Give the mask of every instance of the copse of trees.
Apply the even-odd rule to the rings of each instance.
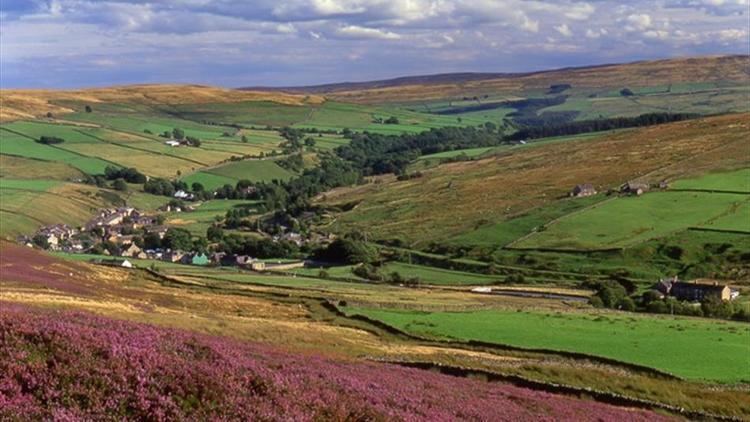
[[[135,168],[120,168],[112,166],[106,166],[104,175],[107,180],[113,180],[122,179],[129,183],[145,183],[147,179],[145,175],[141,173]]]
[[[625,128],[646,126],[686,120],[700,117],[700,115],[691,113],[651,113],[645,114],[635,117],[623,117],[569,122],[549,125],[537,126],[524,126],[519,128],[517,132],[507,137],[506,141],[542,138],[556,136],[566,136],[592,132],[604,131]]]
[[[53,136],[42,136],[35,142],[48,145],[59,144],[64,142],[64,139],[59,137]]]

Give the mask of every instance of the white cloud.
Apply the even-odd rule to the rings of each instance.
[[[572,36],[572,32],[566,23],[558,26],[554,26],[554,29],[563,36],[566,37],[570,37]]]
[[[341,37],[353,39],[369,39],[392,40],[397,40],[401,38],[401,35],[390,31],[353,25],[349,25],[337,29],[336,34]]]
[[[603,28],[599,28],[598,30],[589,28],[588,30],[587,28],[585,35],[587,38],[594,39],[600,38],[600,37],[608,34],[607,30]]]
[[[625,20],[627,23],[626,30],[630,31],[634,31],[638,30],[642,31],[648,29],[652,24],[652,17],[648,14],[630,14]]]

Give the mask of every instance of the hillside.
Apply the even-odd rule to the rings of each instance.
[[[528,73],[504,74],[451,74],[409,77],[370,82],[337,84],[283,89],[289,92],[306,92],[318,94],[341,101],[360,103],[397,103],[488,95],[515,94],[532,90],[547,90],[551,85],[564,83],[583,88],[668,85],[689,82],[724,82],[747,83],[750,77],[750,57],[737,55],[673,59],[570,68]]]
[[[601,193],[635,179],[655,184],[666,178],[672,180],[709,171],[746,167],[749,163],[747,153],[748,114],[717,117],[632,130],[624,130],[578,137],[552,139],[513,147],[500,147],[472,160],[445,164],[420,170],[423,177],[400,182],[393,177],[378,178],[377,182],[351,188],[337,189],[320,197],[320,203],[332,206],[355,207],[338,218],[334,227],[340,230],[358,229],[367,230],[380,239],[399,238],[411,242],[422,242],[445,239],[469,232],[479,227],[525,214],[530,210],[558,202],[577,184],[592,183]]]
[[[203,104],[208,103],[235,103],[247,101],[258,102],[270,102],[287,105],[319,104],[324,98],[317,96],[289,94],[278,92],[243,91],[196,85],[132,85],[128,86],[74,90],[27,90],[17,89],[0,91],[0,121],[6,121],[42,117],[48,113],[57,114],[69,113],[74,111],[68,103],[87,103],[91,105],[106,103],[145,105]]]

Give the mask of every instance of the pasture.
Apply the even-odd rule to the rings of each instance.
[[[715,191],[725,191],[750,193],[750,168],[746,168],[728,172],[714,172],[695,178],[683,179],[677,180],[670,184],[672,189],[691,189]]]
[[[228,163],[220,166],[205,170],[206,172],[238,180],[248,180],[256,182],[269,182],[273,180],[285,181],[293,177],[293,173],[281,167],[272,160],[245,160]]]
[[[59,162],[53,162],[8,155],[0,154],[0,177],[27,179],[38,179],[71,180],[83,178],[84,174],[79,170],[65,163]],[[0,132],[1,137],[3,132]]]
[[[732,322],[668,316],[651,316],[610,312],[565,312],[520,310],[488,310],[465,312],[421,312],[397,310],[354,308],[341,308],[349,315],[358,314],[379,320],[403,330],[425,337],[460,340],[476,340],[525,348],[575,352],[615,359],[624,362],[647,366],[690,379],[732,383],[750,380],[750,368],[748,364],[750,327],[746,324]]]
[[[194,183],[199,183],[203,185],[206,190],[213,190],[228,184],[228,185],[235,186],[237,181],[236,179],[231,178],[214,174],[204,171],[199,171],[181,178],[180,180],[186,183],[190,186]]]
[[[415,277],[419,278],[422,283],[438,285],[481,285],[492,284],[501,281],[503,277],[449,270],[421,265],[416,265],[399,262],[387,262],[381,269],[381,273],[388,275],[394,272],[398,273],[405,279]]]
[[[107,195],[101,190],[92,186],[76,184],[38,181],[9,181],[4,183],[10,184],[0,188],[0,201],[5,218],[0,225],[0,236],[13,236],[21,234],[31,234],[37,228],[44,225],[63,223],[73,226],[78,226],[86,222],[99,209],[122,204],[119,196],[112,194]],[[23,186],[27,186],[25,190],[18,189]]]
[[[184,228],[188,230],[195,236],[206,236],[207,229],[218,220],[224,219],[227,211],[232,209],[245,208],[254,209],[258,201],[232,200],[221,199],[202,202],[194,211],[175,213],[173,212],[164,214],[166,218],[165,223],[170,226]]]
[[[726,224],[731,224],[735,221],[738,226],[744,226],[750,232],[750,221],[742,211],[741,205],[746,204],[750,197],[739,194],[667,191],[648,193],[640,197],[621,197],[600,203],[584,211],[564,217],[529,237],[512,245],[517,248],[580,249],[603,249],[628,247],[652,238],[662,237],[670,233],[707,224],[714,219],[723,218]]]

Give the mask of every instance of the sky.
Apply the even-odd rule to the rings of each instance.
[[[143,1],[107,0],[0,0],[0,87],[5,88],[65,88],[137,83],[197,83],[230,87],[253,86],[287,86],[380,79],[402,76],[454,72],[520,72],[564,67],[685,56],[724,54],[750,54],[750,0],[633,0],[625,2],[602,0],[256,0],[239,1],[177,0]]]

